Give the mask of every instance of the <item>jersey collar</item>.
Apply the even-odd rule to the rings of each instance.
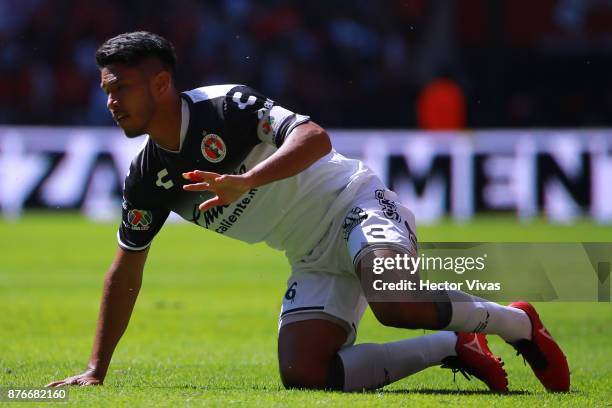
[[[182,149],[184,141],[185,140],[189,124],[190,116],[190,112],[188,104],[185,99],[181,98],[181,120],[180,137],[179,146],[178,150],[174,150],[166,149],[158,145],[157,147],[165,151],[172,153],[179,153]]]
[[[186,136],[189,124],[190,116],[190,112],[188,104],[185,99],[181,98],[181,125],[180,134],[179,151],[181,150]]]

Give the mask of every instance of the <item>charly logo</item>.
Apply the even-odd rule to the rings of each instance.
[[[152,214],[150,211],[144,210],[133,209],[128,212],[128,217],[129,227],[133,230],[148,230],[152,221]]]
[[[401,222],[401,218],[397,211],[397,206],[395,202],[386,198],[385,197],[385,191],[378,188],[375,192],[375,196],[378,201],[382,211],[386,218],[397,221],[397,222]]]
[[[204,158],[211,162],[216,163],[220,162],[225,158],[227,151],[226,145],[222,139],[218,135],[214,134],[205,134],[201,144],[201,150]]]
[[[174,185],[173,181],[171,179],[164,181],[163,179],[169,174],[167,169],[165,167],[164,169],[158,172],[157,177],[156,185],[163,188],[168,189],[172,188]]]
[[[344,220],[342,228],[344,232],[343,237],[347,241],[350,234],[356,226],[360,224],[364,220],[368,218],[367,213],[362,208],[358,207],[353,207],[346,216]]]

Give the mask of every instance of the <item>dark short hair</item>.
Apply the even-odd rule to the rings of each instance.
[[[109,39],[100,46],[96,52],[96,62],[99,68],[114,63],[121,63],[132,66],[138,64],[144,60],[150,58],[155,58],[159,60],[164,68],[170,71],[173,77],[175,76],[176,66],[176,57],[173,45],[166,39],[156,34],[144,31],[135,31],[121,34]]]

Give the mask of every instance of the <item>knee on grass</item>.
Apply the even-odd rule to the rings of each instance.
[[[341,363],[338,356],[334,355],[330,360],[315,360],[303,358],[292,361],[283,362],[280,366],[280,374],[283,385],[287,389],[298,389],[337,390],[341,389],[343,372]]]

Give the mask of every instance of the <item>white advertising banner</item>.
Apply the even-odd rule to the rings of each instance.
[[[378,174],[387,185],[399,194],[403,203],[412,208],[421,223],[432,222],[447,214],[460,222],[480,213],[513,212],[524,219],[542,215],[555,222],[570,222],[577,217],[592,217],[602,223],[612,223],[612,129],[589,129],[585,130],[488,130],[469,132],[441,132],[353,130],[329,130],[336,150],[349,157],[361,159]],[[118,128],[102,128],[0,127],[0,207],[5,218],[15,218],[28,208],[80,209],[94,219],[116,218],[120,208],[122,183],[130,162],[145,139],[127,139]]]

